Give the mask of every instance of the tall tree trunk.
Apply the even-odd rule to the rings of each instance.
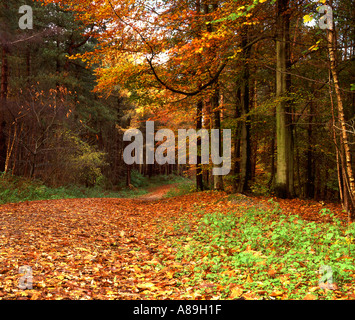
[[[270,179],[268,183],[268,186],[271,191],[274,187],[276,171],[275,158],[275,149],[276,151],[275,145],[276,147],[275,141],[276,132],[275,134],[275,128],[273,125],[273,129],[271,133],[272,134],[270,150],[271,161],[271,165],[270,172],[271,172]],[[274,118],[276,115],[276,109],[274,108],[273,113]]]
[[[233,145],[233,166],[232,171],[233,169],[232,192],[234,193],[238,192],[238,188],[240,177],[240,152],[241,138],[240,140],[241,132],[241,125],[239,121],[238,121],[235,126],[234,130]],[[239,87],[238,89],[237,96],[235,106],[234,119],[236,119],[240,118],[240,111],[241,91]]]
[[[198,137],[197,142],[197,154],[196,175],[196,189],[202,191],[203,189],[203,176],[201,160],[201,146],[202,142],[200,137]],[[203,101],[199,100],[197,104],[196,111],[196,132],[198,132],[198,130],[202,129],[202,123],[203,105]]]
[[[276,108],[276,125],[277,147],[277,168],[275,188],[275,193],[278,197],[285,198],[289,197],[293,191],[293,179],[289,176],[293,175],[293,168],[291,158],[293,159],[293,151],[291,129],[290,124],[290,108],[288,104],[287,97],[289,81],[288,81],[287,77],[289,54],[289,25],[288,0],[277,0],[277,17],[276,26],[277,30],[276,49],[277,68],[276,77],[276,97],[277,101]]]
[[[6,134],[5,130],[6,130],[5,107],[7,102],[8,88],[8,75],[9,77],[8,68],[8,57],[9,51],[5,44],[2,48],[2,61],[1,74],[0,97],[0,104],[1,102],[0,111],[0,172],[5,171],[7,151]]]
[[[331,73],[329,69],[329,93],[331,105],[332,117],[332,131],[334,146],[335,144],[336,153],[337,175],[338,179],[339,193],[340,200],[344,208],[345,201],[344,192],[343,180],[342,175],[343,175],[342,160],[342,150],[341,152],[340,147],[338,144],[337,137],[335,129],[336,123],[335,118],[335,114],[333,98],[332,89],[330,83],[331,85]]]
[[[347,191],[347,194],[351,203],[351,207],[348,210],[348,219],[349,223],[354,220],[355,216],[355,182],[354,173],[352,167],[351,153],[350,149],[345,117],[342,97],[339,83],[339,79],[337,65],[337,55],[336,57],[337,48],[335,32],[334,27],[334,22],[331,29],[327,29],[327,34],[328,48],[330,63],[330,67],[332,76],[337,100],[338,118],[340,123],[341,131],[341,146],[343,150],[344,156],[344,164],[343,162],[344,169],[344,186]]]
[[[275,178],[275,171],[276,173],[275,166],[275,138],[273,137],[271,141],[270,153],[271,157],[271,167],[270,172],[271,172],[269,181],[268,182],[268,186],[270,190],[272,186]]]
[[[211,100],[211,105],[213,118],[212,125],[212,129],[216,129],[219,130],[219,142],[218,140],[219,146],[219,155],[221,155],[222,149],[221,123],[221,112],[219,108],[220,106],[220,94],[218,82],[214,85],[214,89]],[[213,175],[213,189],[218,190],[223,190],[223,176],[219,175]],[[212,10],[209,6],[209,4],[206,0],[204,3],[204,13],[207,14],[211,11],[210,10],[214,11],[218,9],[218,1],[212,1]],[[208,23],[206,26],[208,32],[211,33],[213,32],[213,27],[212,23]],[[210,48],[211,54],[216,54],[215,48]],[[213,164],[213,167],[217,167],[217,168],[222,166],[222,164],[218,165]]]
[[[126,186],[129,187],[131,186],[131,165],[126,165]]]
[[[288,167],[288,196],[292,198],[295,196],[294,183],[294,102],[289,95],[291,86],[291,75],[289,72],[292,66],[291,61],[291,52],[290,29],[290,15],[288,11],[285,14],[285,29],[286,34],[285,36],[286,40],[285,44],[286,50],[286,92],[287,96],[286,113],[287,124],[286,128],[287,134],[286,136],[287,140]]]
[[[251,159],[250,118],[249,114],[250,104],[249,82],[250,72],[249,67],[250,49],[248,48],[243,50],[243,63],[242,72],[241,95],[241,115],[243,120],[242,123],[242,135],[241,139],[242,143],[240,170],[240,180],[238,190],[240,193],[245,192],[249,190],[249,182],[251,178],[251,171],[252,167],[251,163]],[[244,25],[242,32],[242,47],[245,47],[248,43],[248,27]]]
[[[203,173],[201,161],[201,145],[202,143],[201,138],[198,137],[197,142],[197,153],[196,174],[196,189],[202,191],[203,189]],[[196,132],[202,128],[203,105],[203,101],[202,98],[197,102],[196,109]],[[201,2],[200,0],[196,0],[195,7],[196,5],[196,15],[200,15],[202,10],[201,6]],[[197,38],[201,38],[201,28],[199,27],[197,31]],[[199,60],[201,60],[201,58],[199,55]]]
[[[314,155],[313,148],[313,114],[313,103],[311,100],[310,105],[310,109],[309,111],[310,113],[308,121],[309,121],[307,133],[308,137],[308,148],[306,156],[307,160],[306,177],[305,194],[307,198],[313,199],[314,197],[314,160],[313,153]]]
[[[222,153],[222,144],[221,123],[221,116],[219,107],[220,101],[219,91],[218,84],[217,84],[214,90],[212,101],[213,123],[213,129],[218,130],[219,132],[219,137],[218,142],[219,148],[218,152],[220,156]],[[214,184],[214,189],[217,190],[223,190],[223,176],[221,175],[215,175],[213,176]],[[213,164],[214,167],[220,167],[223,165],[221,164],[217,165]]]
[[[209,131],[212,127],[212,118],[211,103],[205,103],[204,105],[203,118],[203,128]],[[203,172],[203,177],[204,185],[209,189],[213,189],[213,182],[212,169],[210,169],[210,166],[205,166]]]
[[[11,140],[12,130],[10,126],[9,131],[9,136],[7,149],[7,153],[5,165],[5,169],[4,171],[5,173],[8,172],[13,149],[17,138],[17,123],[15,123],[14,126],[14,130],[12,142]]]
[[[147,172],[148,177],[151,178],[153,175],[153,164],[146,164]]]

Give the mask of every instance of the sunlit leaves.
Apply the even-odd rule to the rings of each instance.
[[[6,205],[1,207],[0,262],[0,298],[11,299],[215,299],[296,299],[345,298],[352,295],[354,290],[354,245],[348,236],[354,232],[350,229],[343,235],[343,228],[324,221],[331,217],[334,221],[341,216],[341,211],[335,207],[323,208],[319,203],[296,200],[281,200],[278,208],[274,208],[277,202],[266,199],[243,197],[228,197],[225,193],[205,192],[160,200],[165,191],[159,189],[155,195],[148,195],[136,200],[120,199],[81,199],[48,201]],[[17,288],[19,278],[18,269],[22,264],[33,267],[33,289],[24,291]],[[320,277],[319,268],[322,264],[332,265],[334,273],[334,288],[328,289],[318,285]],[[301,219],[315,219],[317,223]],[[252,208],[256,204],[260,209]]]
[[[303,18],[304,23],[310,22],[313,21],[313,17],[309,15],[305,15]]]

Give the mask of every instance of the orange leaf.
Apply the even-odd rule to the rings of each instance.
[[[232,299],[235,299],[239,297],[243,294],[243,289],[238,287],[234,287],[236,288],[233,288],[229,297]]]
[[[307,294],[303,299],[304,300],[317,300],[318,299],[315,295],[311,294]]]
[[[283,292],[281,291],[275,291],[271,293],[270,296],[274,297],[278,296],[282,296],[283,294]]]

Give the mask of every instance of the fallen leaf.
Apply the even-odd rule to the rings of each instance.
[[[313,287],[308,290],[311,292],[315,292],[313,291],[319,290],[320,287]]]
[[[317,300],[318,299],[315,295],[308,293],[310,294],[308,294],[302,299],[305,300]]]
[[[276,271],[273,269],[269,269],[268,271],[268,275],[273,278],[276,276]]]
[[[147,289],[155,287],[155,284],[153,283],[149,283],[150,282],[146,283],[138,284],[135,286],[141,289]]]
[[[281,291],[275,291],[271,293],[270,296],[274,297],[278,296],[282,296],[283,294],[283,292]]]
[[[233,288],[229,297],[229,298],[234,299],[238,298],[239,297],[243,294],[243,289],[239,287],[234,287],[236,288]]]
[[[319,288],[329,290],[337,290],[338,288],[337,284],[335,283],[320,283],[319,286]]]
[[[39,300],[41,296],[41,294],[37,292],[36,292],[31,296],[31,300]]]

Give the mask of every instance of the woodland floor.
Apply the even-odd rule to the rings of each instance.
[[[183,215],[187,217],[203,202],[205,214],[218,208],[220,212],[244,210],[251,206],[266,208],[271,205],[266,198],[260,198],[241,196],[232,201],[227,194],[215,192],[202,192],[171,198],[164,198],[165,194],[172,186],[162,186],[148,194],[136,199],[73,199],[25,202],[0,206],[0,299],[103,299],[218,299],[221,286],[204,279],[197,287],[206,287],[206,295],[194,292],[196,288],[187,284],[187,280],[178,272],[191,266],[194,262],[176,259],[176,250],[169,244],[183,232],[173,228],[173,223]],[[325,219],[318,214],[323,205],[317,202],[301,202],[301,200],[279,200],[280,208],[287,208],[288,214],[296,214],[307,220],[321,221]],[[32,267],[33,285],[32,289],[22,290],[18,288],[20,276],[19,267],[26,265]],[[239,288],[230,298],[262,299],[262,292],[245,291]],[[347,293],[339,292],[337,298],[353,299],[355,294],[354,287],[352,283]],[[329,208],[345,221],[346,217],[338,205],[328,204]],[[273,297],[288,298],[276,292]],[[208,292],[208,288],[215,288],[214,293]],[[247,281],[251,281],[249,275]]]

